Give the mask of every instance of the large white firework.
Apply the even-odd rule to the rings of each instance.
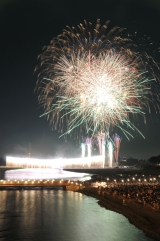
[[[117,126],[122,129],[125,134],[129,133],[122,127],[125,124],[132,129],[137,130],[130,120],[131,116],[139,114],[142,115],[148,110],[151,103],[154,105],[154,97],[158,95],[152,91],[152,85],[155,79],[150,77],[146,64],[147,55],[142,55],[133,50],[133,46],[129,39],[121,38],[117,35],[123,30],[117,27],[109,31],[106,35],[102,34],[107,27],[106,23],[102,28],[98,22],[93,32],[89,31],[87,23],[84,29],[84,25],[79,25],[80,33],[74,28],[68,30],[64,30],[63,34],[52,40],[51,44],[44,51],[40,58],[43,69],[39,74],[38,89],[40,90],[39,99],[40,103],[44,105],[45,111],[44,115],[47,115],[55,128],[60,128],[63,133],[69,133],[78,127],[85,127],[86,131],[90,130],[94,133],[100,131],[108,131],[111,126]]]

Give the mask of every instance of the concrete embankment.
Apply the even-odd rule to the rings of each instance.
[[[83,189],[79,189],[81,188],[77,185],[67,185],[66,188],[67,191],[79,191]]]

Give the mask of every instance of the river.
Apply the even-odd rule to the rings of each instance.
[[[77,192],[58,190],[4,190],[0,192],[0,241],[69,241],[115,241],[119,240],[124,241],[150,241],[154,239],[149,238],[140,230],[133,225],[122,215],[106,209],[99,206],[96,199],[89,197]]]

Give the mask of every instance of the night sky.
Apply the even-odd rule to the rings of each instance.
[[[38,63],[37,56],[42,53],[42,47],[49,44],[52,38],[61,33],[66,26],[75,26],[83,22],[84,19],[95,24],[97,18],[101,18],[101,24],[105,23],[106,20],[110,20],[110,27],[117,26],[128,28],[126,32],[132,33],[137,32],[140,37],[147,36],[160,45],[160,33],[159,29],[160,23],[160,4],[158,0],[101,0],[97,1],[93,0],[61,0],[57,1],[51,0],[0,0],[0,79],[1,83],[0,94],[0,157],[8,155],[21,156],[27,156],[29,143],[31,143],[31,153],[33,157],[37,157],[70,156],[70,154],[80,155],[78,148],[77,140],[69,139],[66,143],[63,138],[58,139],[58,133],[53,131],[45,117],[41,118],[39,117],[43,112],[43,108],[39,106],[36,93],[34,91],[36,84],[37,76],[33,74],[35,68]],[[127,140],[125,136],[120,133],[123,138],[120,151],[120,156],[140,158],[148,158],[152,156],[156,156],[160,154],[160,114],[152,113],[146,115],[147,119],[146,125],[142,119],[138,119],[134,122],[141,132],[145,135],[145,140],[137,133],[134,134],[134,139]],[[156,61],[160,61],[160,53],[158,57],[156,46],[154,45],[148,51],[153,52],[155,47],[156,53]]]

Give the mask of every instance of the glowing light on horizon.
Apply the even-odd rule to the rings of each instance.
[[[109,155],[109,167],[112,167],[113,165],[113,146],[112,142],[110,142],[108,143]]]
[[[85,144],[83,143],[81,144],[82,154],[82,158],[85,158],[85,151],[86,147],[85,149]]]
[[[39,168],[43,169],[47,168],[52,169],[56,168],[58,169],[67,168],[80,167],[78,168],[97,167],[101,167],[102,165],[103,160],[103,156],[94,156],[82,158],[69,158],[71,159],[63,158],[45,159],[28,158],[24,158],[7,156],[6,159],[6,166],[13,167],[32,168]]]
[[[90,160],[91,157],[91,146],[92,145],[88,144],[87,145],[88,159]],[[89,168],[91,165],[91,161],[90,161],[88,163]]]

